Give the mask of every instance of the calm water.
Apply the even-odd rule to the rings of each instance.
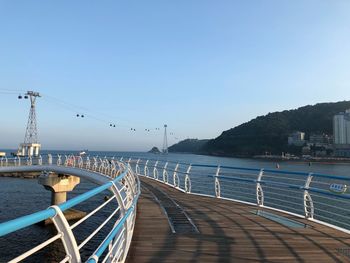
[[[0,178],[0,222],[2,222],[40,210],[47,208],[50,204],[50,192],[46,191],[42,186],[38,184],[36,179]],[[159,155],[147,153],[117,152],[89,152],[89,156],[98,155],[102,157],[107,156],[119,156],[138,158],[155,159],[186,163],[195,163],[247,167],[275,169],[276,162],[265,161],[261,160],[243,159],[205,156],[188,154],[179,154]],[[0,239],[0,262],[4,262],[27,250],[52,236],[55,232],[52,227],[32,226],[1,238]],[[337,175],[350,176],[350,164],[313,164],[309,167],[308,163],[284,162],[279,162],[281,170],[316,172]],[[101,211],[98,215],[75,229],[74,232],[80,238],[78,244],[94,230],[98,224],[102,222],[109,214],[116,205],[112,201],[108,206]],[[56,262],[63,258],[64,251],[59,240],[47,248],[42,250],[25,262]],[[88,212],[95,208],[104,201],[104,197],[110,195],[108,191],[106,191],[84,203],[78,209]],[[110,224],[92,241],[87,244],[84,253],[85,257],[92,253],[96,247],[113,225]],[[82,180],[73,192],[69,194],[68,198],[82,193],[96,186],[90,182]],[[54,153],[62,154],[71,152],[58,151]]]

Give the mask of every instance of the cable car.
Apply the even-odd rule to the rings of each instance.
[[[26,95],[25,94],[24,99],[28,99],[28,96]]]
[[[81,115],[77,114],[76,117],[79,117]]]
[[[22,96],[20,95],[19,94],[18,99],[22,99]]]

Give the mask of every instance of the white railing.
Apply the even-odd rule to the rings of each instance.
[[[130,168],[128,164],[112,159],[93,157],[94,158],[86,157],[85,160],[79,156],[69,155],[61,156],[59,155],[56,156],[50,155],[31,158],[8,158],[4,157],[0,159],[0,172],[60,171],[67,172],[67,174],[80,176],[82,174],[87,178],[102,185],[83,194],[73,198],[62,204],[52,206],[45,210],[40,211],[30,215],[18,218],[0,224],[0,237],[14,232],[42,221],[48,219],[52,220],[57,230],[57,234],[45,241],[9,261],[10,262],[18,262],[32,255],[57,240],[61,240],[65,249],[66,255],[61,262],[82,262],[81,254],[87,243],[91,241],[109,223],[113,223],[113,226],[104,239],[87,260],[87,262],[91,263],[100,261],[105,262],[124,262],[131,243],[135,222],[137,201],[140,194],[140,185],[138,177]],[[63,212],[101,193],[106,190],[112,191],[113,196],[98,206],[92,211],[72,225],[69,224],[64,215]],[[74,234],[74,229],[98,213],[98,212],[108,205],[114,205],[112,212],[94,231],[78,244],[77,238]]]
[[[201,195],[230,200],[264,208],[270,209],[289,214],[335,228],[350,234],[350,193],[349,189],[350,181],[350,176],[329,175],[325,174],[289,171],[284,171],[277,169],[262,169],[240,167],[208,165],[204,164],[190,164],[156,160],[133,159],[128,161],[130,165],[138,175],[148,177],[173,187],[185,193]],[[161,172],[163,176],[157,176]]]

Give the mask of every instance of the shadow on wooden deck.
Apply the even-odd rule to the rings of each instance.
[[[309,225],[305,228],[292,228],[257,215],[251,212],[257,208],[229,201],[212,198],[186,194],[170,187],[150,179],[141,177],[142,183],[151,187],[144,188],[139,202],[135,230],[127,261],[128,263],[155,262],[255,262],[350,262],[350,236],[342,232],[298,218],[292,216],[269,211]],[[201,233],[172,233],[167,217],[152,192],[152,187],[163,191],[184,209]]]

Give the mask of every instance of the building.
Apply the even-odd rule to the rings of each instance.
[[[347,112],[342,112],[334,116],[333,121],[333,126],[334,144],[350,144],[350,109],[345,111]]]
[[[350,144],[338,144],[334,146],[334,156],[339,157],[350,157]]]
[[[338,156],[350,156],[350,109],[349,109],[344,112],[339,113],[334,116],[333,121],[333,133],[334,141],[335,155]]]
[[[333,141],[333,137],[326,134],[311,134],[309,138],[309,143],[318,146],[324,146],[332,144]]]
[[[289,145],[302,146],[305,144],[305,133],[303,132],[298,131],[293,133],[288,137],[288,143]]]

